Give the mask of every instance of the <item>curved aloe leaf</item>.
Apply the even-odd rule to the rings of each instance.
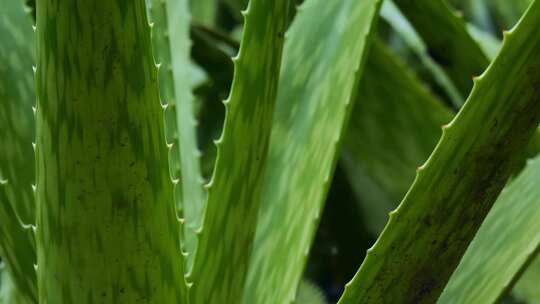
[[[288,0],[251,0],[244,14],[246,19],[241,46],[235,62],[235,73],[229,99],[225,102],[226,114],[222,136],[217,142],[217,157],[214,172],[208,187],[208,198],[192,269],[188,278],[193,284],[190,290],[190,300],[194,303],[234,303],[241,298],[248,266],[248,261],[254,236],[267,155],[270,132],[277,90],[285,28],[288,20],[287,16],[290,9]]]
[[[356,196],[360,198],[361,206],[364,210],[366,224],[374,234],[378,235],[386,223],[388,212],[395,208],[413,181],[416,168],[426,160],[436,145],[441,133],[440,127],[451,120],[452,114],[435,96],[431,94],[413,74],[381,42],[374,44],[368,57],[364,74],[358,89],[357,101],[352,113],[352,119],[344,140],[344,150],[342,154],[342,162]]]
[[[162,110],[160,106],[156,67],[153,59],[145,4],[143,0],[94,0],[90,1],[44,0],[37,7],[37,141],[36,145],[37,187],[37,240],[39,300],[43,303],[185,303],[183,258],[180,253],[179,224],[175,213],[172,182],[169,173]]]
[[[184,231],[184,247],[188,254],[188,264],[190,266],[196,242],[195,230],[199,229],[205,200],[200,164],[200,154],[197,147],[197,137],[196,122],[194,116],[194,98],[192,94],[192,84],[190,55],[191,43],[189,36],[190,19],[187,0],[152,0],[151,13],[154,24],[153,33],[156,57],[161,66],[159,75],[162,103],[167,104],[167,110],[172,112],[167,117],[168,122],[166,131],[169,135],[169,142],[173,142],[172,156],[173,162],[170,167],[181,173],[174,172],[173,177],[179,179],[176,192],[178,209],[182,211],[185,220]]]
[[[450,280],[439,300],[438,303],[488,304],[500,302],[500,298],[505,294],[540,249],[540,236],[538,223],[540,223],[540,163],[540,156],[527,165],[523,172],[505,188],[489,213]]]
[[[318,221],[333,173],[341,136],[349,114],[353,97],[362,69],[380,4],[379,0],[346,0],[342,1],[308,0],[300,8],[287,35],[282,74],[280,78],[277,107],[273,125],[268,164],[263,191],[263,201],[244,299],[244,303],[289,303],[294,300]]]
[[[489,62],[479,46],[468,33],[465,22],[459,17],[453,13],[447,3],[442,0],[394,0],[395,3],[415,28],[428,46],[428,53],[438,64],[442,66],[449,78],[452,80],[462,96],[468,96],[473,84],[472,77],[476,76],[481,74],[487,66]]]
[[[0,255],[4,260],[9,279],[13,284],[17,294],[23,295],[28,303],[37,303],[37,295],[36,276],[33,266],[36,262],[33,235],[28,225],[34,224],[34,195],[32,191],[32,184],[34,180],[34,156],[31,143],[34,139],[34,122],[32,110],[35,100],[32,68],[34,56],[33,51],[32,26],[31,19],[24,12],[22,3],[18,0],[9,0],[0,7],[0,76],[0,199]]]
[[[476,80],[476,84],[467,102],[453,121],[443,128],[443,136],[427,162],[420,168],[416,179],[399,208],[391,214],[389,222],[352,281],[348,284],[339,304],[364,302],[383,303],[430,303],[436,300],[514,168],[518,152],[522,151],[538,125],[540,118],[539,85],[540,81],[540,38],[535,31],[540,25],[540,1],[535,1],[516,29],[506,34],[501,52],[483,75]]]

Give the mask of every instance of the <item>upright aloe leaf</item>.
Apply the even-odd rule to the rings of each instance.
[[[307,0],[300,9],[288,33],[283,62],[283,70],[280,79],[277,106],[273,125],[268,164],[262,195],[263,199],[254,250],[250,263],[250,270],[244,296],[244,303],[289,303],[294,300],[332,176],[339,149],[339,144],[354,98],[355,88],[362,73],[363,64],[380,5],[379,0],[347,0],[341,1]]]
[[[168,153],[164,135],[163,112],[160,106],[156,67],[152,55],[150,35],[144,0],[43,0],[37,7],[37,124],[36,171],[38,279],[40,303],[184,303],[185,295],[183,264],[178,233],[179,227],[174,208],[173,187],[168,168]]]
[[[179,169],[180,173],[175,173],[174,177],[179,179],[179,183],[176,185],[177,203],[185,219],[184,231],[185,247],[188,253],[188,261],[191,261],[196,242],[195,230],[199,229],[205,200],[200,164],[200,154],[197,147],[197,137],[196,122],[194,116],[194,98],[191,91],[192,85],[190,54],[191,44],[189,33],[190,19],[187,0],[153,0],[151,4],[151,18],[154,23],[153,30],[153,35],[156,57],[161,66],[159,75],[162,103],[167,105],[167,111],[171,111],[171,115],[167,115],[169,139],[174,145],[171,157],[174,161],[172,165],[173,170]]]
[[[476,80],[475,86],[467,102],[453,121],[443,128],[443,136],[430,158],[418,171],[417,178],[397,210],[391,213],[389,222],[373,248],[369,252],[355,277],[348,285],[339,303],[343,304],[367,302],[374,303],[431,303],[437,299],[512,171],[519,154],[526,146],[540,120],[540,37],[536,31],[540,25],[540,1],[536,0],[529,9],[517,28],[507,34],[500,53],[484,74]]]
[[[217,157],[214,172],[208,187],[208,199],[199,236],[199,242],[189,279],[193,284],[190,290],[190,300],[194,303],[233,303],[239,301],[242,295],[259,210],[260,200],[277,89],[285,29],[288,20],[289,0],[251,0],[244,14],[246,19],[241,46],[235,62],[235,73],[229,99],[225,102],[226,114],[222,136],[217,142]]]
[[[28,225],[34,224],[34,195],[32,191],[32,184],[34,180],[34,156],[31,143],[34,139],[34,122],[32,110],[35,100],[32,68],[34,56],[33,51],[32,26],[31,19],[24,12],[22,2],[18,0],[7,0],[0,8],[0,83],[0,255],[6,265],[6,271],[18,294],[23,295],[28,303],[37,303],[37,289],[35,272],[33,268],[36,259],[35,255],[33,235]]]
[[[34,56],[32,36],[32,21],[24,12],[23,5],[20,0],[8,0],[0,9],[0,55],[1,62],[0,69],[0,127],[0,141],[2,145],[0,152],[0,179],[6,183],[4,190],[13,208],[22,223],[31,224],[35,223],[34,214],[35,205],[32,190],[32,184],[34,180],[34,170],[33,165],[34,153],[32,147],[32,142],[34,138],[34,122],[32,110],[35,100],[32,70]]]
[[[434,60],[442,66],[448,76],[455,84],[462,96],[468,96],[473,84],[472,77],[476,76],[481,74],[487,66],[489,62],[479,46],[468,33],[465,22],[459,17],[453,13],[447,3],[443,0],[394,0],[395,3],[413,25],[428,46],[428,53]]]
[[[368,57],[364,73],[358,89],[357,101],[352,113],[352,119],[344,140],[344,150],[342,154],[342,162],[355,192],[366,215],[365,222],[372,232],[378,234],[386,223],[388,212],[395,208],[414,180],[415,169],[426,160],[437,143],[441,132],[440,127],[451,120],[452,114],[435,96],[431,94],[413,74],[381,42],[375,43]]]
[[[509,290],[522,272],[530,263],[540,248],[540,235],[538,223],[540,223],[540,163],[540,156],[527,165],[523,172],[503,191],[485,220],[446,287],[438,303],[489,304],[499,302],[501,297]]]

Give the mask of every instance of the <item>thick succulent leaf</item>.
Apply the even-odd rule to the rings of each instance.
[[[33,39],[31,18],[25,14],[21,0],[7,0],[0,8],[0,78],[0,224],[0,254],[6,264],[7,272],[17,291],[26,298],[29,303],[37,303],[37,290],[35,273],[33,266],[36,261],[33,236],[29,225],[34,223],[34,195],[32,191],[32,184],[34,180],[34,154],[32,148],[32,142],[34,138],[34,122],[32,108],[35,102],[34,85],[32,70],[34,56],[33,51]]]
[[[447,75],[444,70],[429,54],[428,47],[414,28],[392,1],[385,1],[381,9],[381,16],[392,28],[396,32],[397,32],[406,44],[419,58],[423,66],[427,68],[431,73],[435,82],[444,90],[456,108],[462,105],[464,98],[450,78]]]
[[[191,262],[196,242],[196,231],[200,226],[205,197],[200,165],[200,154],[197,147],[197,130],[194,114],[194,98],[192,92],[192,69],[190,59],[191,42],[189,36],[190,19],[187,0],[152,0],[150,12],[153,23],[153,38],[156,61],[160,64],[159,79],[162,104],[167,105],[166,124],[166,129],[168,140],[173,146],[171,158],[171,166],[174,178],[179,180],[175,187],[177,206],[185,220],[184,229],[184,248],[188,254],[188,266]]]
[[[235,73],[229,99],[225,102],[226,114],[222,136],[217,142],[217,157],[214,172],[208,187],[208,197],[192,269],[188,278],[192,284],[190,291],[190,300],[194,303],[233,303],[239,301],[242,295],[256,226],[264,174],[280,69],[281,58],[288,13],[290,9],[288,0],[252,0],[244,13],[246,18],[242,41],[238,56],[234,59]]]
[[[268,164],[263,191],[263,201],[244,299],[244,303],[290,303],[294,300],[331,180],[341,137],[354,99],[355,88],[358,82],[380,4],[379,0],[346,0],[342,1],[308,0],[300,7],[288,33],[279,85],[278,101],[273,125]]]
[[[439,300],[438,303],[488,304],[497,303],[518,277],[520,273],[532,260],[540,247],[540,234],[538,223],[540,223],[540,163],[540,156],[529,163],[520,175],[505,188],[489,213],[450,280]]]
[[[394,0],[395,3],[411,23],[426,43],[428,47],[428,53],[445,71],[448,76],[453,82],[462,96],[468,96],[473,84],[472,77],[480,75],[490,62],[474,39],[468,34],[465,22],[453,12],[445,1],[441,0]]]
[[[168,168],[168,151],[165,141],[163,111],[160,105],[156,66],[153,59],[150,33],[144,0],[95,0],[91,1],[43,0],[37,7],[37,111],[36,154],[37,242],[39,299],[41,303],[185,303],[184,260],[180,253],[179,226],[174,207],[173,187]]]
[[[535,1],[516,29],[506,34],[501,52],[483,75],[478,79],[468,100],[460,112],[451,123],[443,128],[442,138],[430,158],[419,170],[415,181],[397,210],[390,214],[389,222],[352,281],[348,284],[339,304],[367,302],[374,303],[431,303],[437,299],[449,278],[513,170],[520,151],[524,149],[540,121],[540,38],[536,31],[540,25],[540,1]]]
[[[538,284],[540,281],[540,257],[538,254],[540,251],[539,246],[536,251],[536,257],[532,264],[527,267],[524,273],[514,287],[512,293],[514,297],[523,302],[530,304],[540,304],[540,289],[538,288]],[[538,226],[537,222],[534,224]]]
[[[374,46],[368,57],[364,74],[358,89],[357,101],[352,113],[350,125],[344,140],[344,150],[342,154],[342,163],[366,216],[364,220],[372,232],[378,235],[386,223],[388,212],[395,208],[413,181],[416,168],[427,160],[441,134],[441,126],[451,120],[453,114],[433,95],[423,85],[382,43],[378,42]]]

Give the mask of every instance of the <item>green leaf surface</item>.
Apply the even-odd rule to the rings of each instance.
[[[168,140],[173,146],[170,157],[172,176],[179,182],[175,185],[177,206],[185,220],[184,229],[184,249],[188,252],[187,260],[188,268],[191,263],[196,243],[196,230],[199,229],[205,200],[205,193],[203,189],[203,180],[201,175],[200,156],[197,146],[197,125],[194,115],[194,98],[192,92],[192,65],[190,61],[191,42],[189,36],[190,19],[187,0],[152,0],[150,12],[154,25],[152,31],[156,61],[160,64],[159,79],[162,104],[166,104],[166,129]]]
[[[515,167],[519,152],[524,150],[540,120],[540,36],[536,35],[540,22],[540,1],[535,1],[517,27],[506,35],[501,52],[482,76],[476,79],[476,84],[466,104],[450,124],[444,127],[442,138],[427,162],[419,170],[415,181],[397,210],[391,213],[389,222],[352,281],[348,284],[339,304],[368,302],[373,303],[432,303],[437,299],[475,234]]]
[[[340,139],[346,125],[369,44],[380,5],[379,0],[346,0],[340,1],[308,0],[300,7],[288,33],[283,62],[283,70],[280,78],[278,100],[273,125],[268,164],[262,196],[263,200],[248,280],[243,303],[290,303],[294,301],[309,251],[332,177],[339,148]]]
[[[481,74],[489,63],[488,59],[474,39],[468,34],[465,22],[453,12],[446,2],[442,0],[394,0],[395,3],[420,35],[423,39],[428,47],[428,54],[443,68],[447,75],[453,82],[462,96],[468,96],[473,84],[472,78]]]
[[[193,266],[188,278],[192,284],[190,291],[190,302],[195,303],[233,303],[241,300],[259,211],[261,191],[267,157],[271,126],[277,90],[286,24],[288,20],[289,0],[252,0],[244,14],[246,19],[239,55],[234,59],[235,73],[229,98],[225,102],[226,114],[222,136],[217,142],[217,157],[214,172],[208,187],[208,198],[199,237],[199,243],[195,253]]]
[[[156,65],[153,58],[150,32],[144,0],[95,0],[91,1],[45,0],[39,2],[37,8],[37,67],[36,78],[37,92],[36,171],[38,284],[40,303],[185,303],[184,261],[181,252],[179,234],[180,228],[174,205],[173,187],[168,168],[168,150],[166,145],[162,109],[160,105]]]
[[[32,70],[34,55],[33,51],[32,26],[31,18],[24,12],[22,2],[18,0],[7,0],[0,8],[0,86],[0,255],[6,265],[6,274],[16,289],[17,293],[25,297],[28,303],[37,303],[37,295],[36,276],[33,266],[36,262],[33,235],[29,225],[35,224],[34,209],[35,203],[32,188],[34,181],[34,154],[31,143],[34,139],[34,122],[32,108],[35,102],[34,85]]]
[[[381,43],[377,42],[368,56],[364,76],[359,85],[357,98],[349,128],[344,139],[344,149],[341,159],[354,191],[360,202],[365,215],[364,221],[375,235],[379,234],[387,220],[388,213],[396,207],[405,194],[415,177],[416,168],[426,161],[436,145],[441,133],[441,126],[451,120],[452,114],[412,73],[404,64]]]
[[[521,174],[505,188],[489,213],[450,280],[438,302],[442,304],[457,303],[484,304],[498,303],[536,254],[540,248],[540,232],[538,228],[540,221],[540,163],[540,156],[534,160],[530,161]]]

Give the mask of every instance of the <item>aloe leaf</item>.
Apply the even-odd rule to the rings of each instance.
[[[452,114],[415,76],[404,64],[381,43],[376,42],[368,57],[364,74],[358,89],[357,101],[352,113],[352,118],[344,140],[344,148],[341,161],[356,195],[361,203],[360,207],[364,210],[366,225],[375,235],[379,234],[387,220],[388,212],[395,208],[413,181],[416,168],[426,160],[435,146],[440,136],[440,126],[451,121]]]
[[[352,281],[348,284],[339,304],[362,302],[415,303],[431,303],[437,299],[479,227],[513,170],[520,151],[524,150],[540,120],[540,109],[538,85],[540,81],[540,36],[536,35],[536,30],[540,25],[540,1],[535,1],[517,27],[505,35],[502,50],[484,74],[478,78],[471,94],[463,108],[450,124],[444,127],[442,138],[427,162],[419,168],[416,179],[398,209],[391,213],[389,222]]]
[[[300,7],[288,33],[283,62],[283,69],[280,79],[277,105],[273,125],[267,169],[262,195],[263,200],[243,303],[289,303],[294,301],[318,222],[333,174],[340,141],[354,99],[353,95],[360,76],[380,5],[378,0],[357,1],[353,0],[336,1],[308,0]]]
[[[523,302],[531,304],[540,304],[540,290],[538,287],[538,282],[540,282],[540,255],[537,254],[540,252],[539,246],[536,251],[536,257],[532,264],[528,266],[523,274],[519,280],[514,287],[512,293],[514,297]]]
[[[540,173],[540,156],[526,166],[522,173],[505,188],[489,213],[454,273],[440,298],[438,303],[473,303],[477,304],[488,303],[498,303],[503,295],[508,291],[524,269],[535,256],[540,247],[540,234],[538,230],[538,224],[540,220]]]
[[[200,165],[200,153],[197,147],[197,131],[194,113],[194,98],[192,92],[192,73],[190,57],[191,42],[189,36],[190,19],[187,0],[152,0],[150,12],[154,23],[153,32],[156,59],[160,64],[159,78],[162,103],[167,105],[166,111],[170,111],[166,132],[170,133],[169,140],[175,146],[172,150],[173,168],[179,169],[180,173],[174,172],[173,177],[179,179],[177,193],[177,204],[185,220],[184,231],[184,247],[188,254],[188,266],[191,262],[196,242],[195,232],[200,226],[205,197]]]
[[[488,65],[489,61],[479,46],[468,33],[465,22],[453,12],[445,1],[441,0],[422,0],[418,1],[402,0],[394,0],[395,3],[411,23],[423,39],[428,46],[428,54],[443,68],[447,75],[453,82],[462,96],[468,96],[473,84],[472,77],[480,75]]]
[[[22,223],[27,225],[35,223],[34,214],[35,203],[31,185],[35,180],[33,164],[34,153],[32,147],[32,142],[34,138],[34,123],[32,110],[35,100],[32,70],[34,54],[32,36],[32,25],[31,20],[24,12],[22,3],[18,0],[8,0],[7,5],[3,4],[0,10],[0,35],[2,39],[0,46],[0,58],[3,63],[0,67],[0,115],[0,141],[2,145],[0,152],[0,179],[6,184],[3,188],[10,203]]]
[[[36,152],[37,242],[39,301],[45,303],[185,303],[184,262],[180,251],[179,226],[174,207],[173,187],[168,168],[168,152],[164,134],[163,111],[160,105],[156,66],[153,60],[150,33],[144,0],[95,0],[91,1],[45,0],[37,5],[37,133]]]
[[[208,197],[192,269],[189,274],[189,279],[193,284],[190,290],[190,300],[194,303],[232,303],[241,298],[248,266],[251,245],[254,238],[268,148],[272,119],[276,97],[285,30],[290,8],[288,0],[252,0],[244,13],[246,21],[241,45],[238,55],[234,60],[235,70],[230,96],[225,102],[226,114],[222,136],[217,142],[217,157],[213,175],[208,187]]]
[[[0,8],[0,63],[0,146],[0,254],[6,265],[6,275],[13,284],[17,294],[23,295],[28,303],[37,303],[37,295],[36,276],[33,267],[36,261],[33,235],[29,225],[34,224],[34,194],[31,189],[34,181],[34,156],[31,143],[34,139],[34,122],[32,110],[35,100],[32,68],[34,56],[33,50],[32,25],[30,17],[24,12],[22,3],[18,0],[8,0]]]

